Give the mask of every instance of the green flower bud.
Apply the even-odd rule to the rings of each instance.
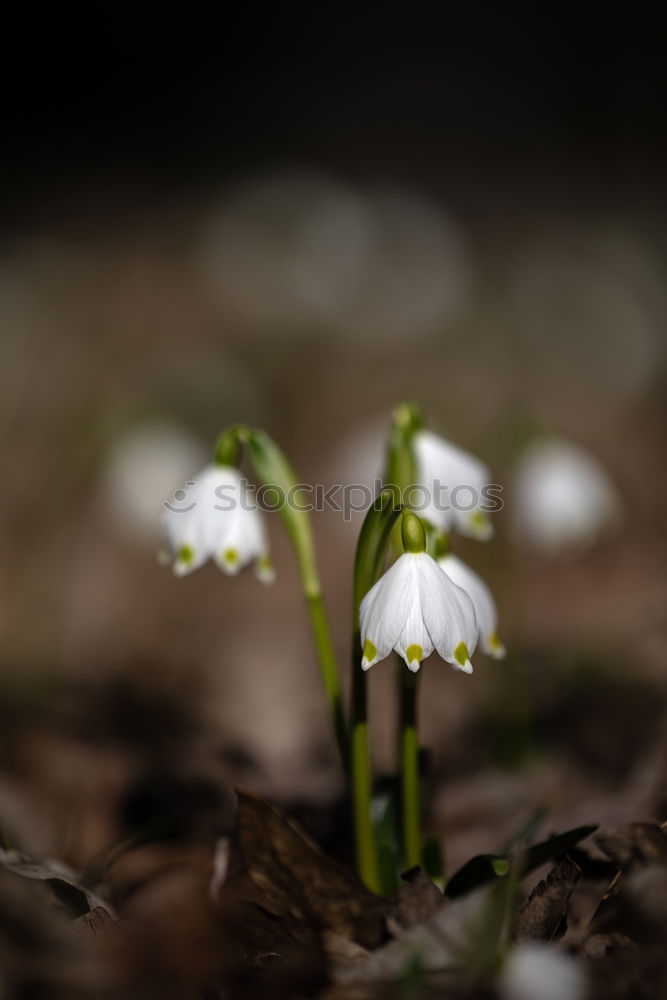
[[[404,551],[411,553],[422,553],[426,551],[426,537],[423,523],[418,516],[408,511],[403,511],[401,527],[401,534]]]

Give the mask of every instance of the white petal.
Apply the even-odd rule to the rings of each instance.
[[[176,552],[183,544],[193,544],[198,538],[198,511],[198,487],[189,487],[177,493],[183,494],[183,498],[176,501],[163,511],[162,524],[166,542],[171,552]]]
[[[430,556],[423,554],[419,559],[419,586],[423,619],[434,647],[442,658],[457,668],[469,673],[472,669],[469,659],[478,642],[478,625],[473,603],[468,595],[451,581]],[[466,659],[461,661],[462,643],[467,653]]]
[[[185,489],[179,492],[179,499],[166,509],[162,519],[168,546],[174,559],[174,570],[179,576],[197,569],[209,558],[213,551],[211,541],[211,513],[217,500],[214,491],[221,482],[227,484],[230,478],[225,471],[221,476],[218,468],[212,465],[206,467],[192,479]],[[187,558],[182,557],[183,552],[187,554]]]
[[[199,498],[199,515],[206,546],[209,554],[213,558],[217,558],[221,550],[227,546],[226,538],[232,527],[241,514],[241,478],[237,469],[224,466],[210,466],[204,472],[200,483]]]
[[[488,541],[494,536],[494,529],[488,514],[479,507],[473,509],[469,510],[457,510],[453,511],[453,522],[458,533],[466,537],[472,538],[478,541]]]
[[[168,547],[175,572],[179,575],[191,572],[212,557],[226,573],[235,574],[253,560],[263,560],[259,572],[264,581],[269,579],[268,547],[262,517],[238,470],[233,467],[210,465],[202,470],[183,493],[183,498],[170,509],[166,510],[163,520]]]
[[[496,634],[497,626],[497,609],[492,593],[482,578],[461,560],[453,555],[448,555],[439,560],[438,564],[452,581],[469,595],[474,605],[478,623],[480,636],[480,644],[483,651],[497,659],[503,658],[505,651]]]
[[[366,648],[367,641],[373,644],[376,653],[371,657],[364,654],[362,665],[366,670],[374,663],[388,656],[394,647],[403,629],[410,609],[414,582],[409,561],[412,557],[407,553],[400,557],[370,590],[363,599],[360,606],[360,627],[362,648]]]
[[[177,575],[184,575],[197,569],[206,561],[208,554],[202,535],[196,508],[190,510],[166,510],[163,516],[163,525],[165,534],[166,546],[164,557],[165,562],[167,552],[174,571]]]
[[[420,592],[417,577],[420,555],[413,555],[409,564],[413,581],[411,591],[411,597],[409,609],[405,624],[395,644],[395,649],[404,659],[409,668],[414,671],[418,670],[422,660],[427,658],[433,652],[433,644],[422,615]]]
[[[246,510],[239,507],[225,514],[226,520],[220,528],[216,541],[214,557],[224,571],[231,563],[240,569],[267,552],[262,531],[261,516],[257,510]]]
[[[276,575],[275,570],[267,554],[263,553],[255,562],[255,574],[260,581],[265,584],[272,584],[275,580]]]
[[[439,479],[443,486],[447,486],[451,489],[458,485],[466,485],[479,488],[490,482],[490,473],[488,467],[480,460],[441,437],[429,431],[423,430],[417,432],[414,437],[414,444],[417,461],[425,485],[428,481]]]
[[[237,469],[229,467],[215,466],[208,468],[203,475],[199,495],[199,515],[205,548],[209,556],[213,558],[224,572],[235,575],[252,561],[268,555],[268,549],[262,516],[255,503],[254,495],[248,490]],[[268,571],[262,569],[264,580],[268,579]]]
[[[462,534],[481,540],[489,539],[493,532],[490,522],[480,509],[483,487],[490,483],[490,474],[486,465],[475,457],[429,431],[420,431],[415,434],[414,443],[420,485],[427,491],[427,506],[417,511],[441,530],[448,531],[453,527]]]

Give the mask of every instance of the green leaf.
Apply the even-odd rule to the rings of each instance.
[[[425,841],[422,848],[422,866],[429,877],[433,880],[441,881],[444,876],[444,861],[441,843],[438,838],[432,837]]]
[[[454,899],[464,895],[482,885],[495,881],[499,878],[496,867],[500,863],[508,864],[508,858],[503,855],[484,854],[473,857],[449,879],[444,893],[449,899]]]
[[[497,881],[505,877],[510,866],[512,854],[486,854],[474,857],[453,875],[446,887],[445,894],[448,898],[453,899],[460,897],[483,885]],[[538,868],[547,861],[564,853],[596,830],[598,825],[594,824],[579,827],[558,835],[553,836],[535,845],[520,853],[520,867],[522,877]]]
[[[392,895],[398,888],[400,881],[400,845],[397,824],[397,794],[395,780],[389,779],[386,790],[374,798],[373,807],[373,823],[378,853],[378,858],[380,873],[381,889],[382,895]]]
[[[524,857],[523,872],[527,874],[535,870],[547,861],[564,853],[579,842],[589,836],[599,828],[596,823],[575,828],[560,835],[554,835],[542,842],[526,850]]]
[[[399,886],[399,874],[398,853],[395,847],[385,843],[379,843],[377,849],[380,880],[380,891],[382,896],[392,896],[397,890]]]
[[[385,490],[377,497],[367,511],[360,533],[356,550],[354,572],[354,603],[355,623],[358,617],[358,610],[364,596],[381,576],[392,528],[401,512],[400,506],[396,505],[392,490]]]

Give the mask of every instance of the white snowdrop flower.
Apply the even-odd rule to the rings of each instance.
[[[502,659],[505,655],[505,648],[497,634],[497,609],[495,600],[489,588],[482,578],[460,559],[454,555],[448,554],[438,560],[438,564],[452,581],[469,595],[475,609],[479,630],[479,639],[481,650],[496,659]]]
[[[472,673],[471,655],[477,645],[478,629],[475,611],[471,598],[442,572],[433,558],[424,551],[424,536],[422,524],[414,515],[404,513],[402,529],[405,551],[363,598],[360,608],[360,625],[362,649],[362,668],[366,670],[394,650],[402,656],[410,670],[417,671],[423,659],[427,658],[435,649],[442,658],[463,672]]]
[[[186,489],[177,490],[172,500],[165,504],[163,520],[167,544],[166,561],[171,563],[176,574],[183,575],[191,572],[203,565],[209,558],[214,559],[224,572],[234,575],[254,560],[257,576],[264,582],[272,582],[274,575],[268,553],[268,546],[264,524],[251,492],[235,467],[212,464],[204,468],[200,474],[186,484]]]
[[[553,555],[563,551],[589,548],[605,531],[619,522],[621,507],[617,491],[599,462],[586,452],[570,442],[555,439],[537,443],[529,447],[520,460],[515,477],[515,534],[529,544],[546,553]]]
[[[427,430],[419,430],[414,433],[413,442],[416,461],[418,484],[423,487],[425,506],[418,508],[420,515],[442,531],[456,530],[461,534],[481,540],[488,540],[494,533],[486,512],[481,507],[484,498],[483,490],[490,482],[490,472],[483,462],[437,435]]]
[[[587,993],[585,973],[580,963],[575,959],[549,945],[534,943],[523,943],[516,946],[510,951],[505,965],[500,975],[499,990],[502,1000],[534,1000],[538,997],[542,1000],[583,1000]]]

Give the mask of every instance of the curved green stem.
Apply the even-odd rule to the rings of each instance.
[[[401,772],[402,802],[402,824],[404,859],[405,865],[409,868],[422,864],[420,791],[419,776],[419,744],[417,722],[418,673],[412,673],[403,662],[398,661],[397,689],[399,709],[399,720],[398,747]],[[414,433],[421,427],[421,416],[416,405],[403,403],[395,409],[387,453],[387,478],[394,486],[404,503],[409,500],[408,489],[418,481],[419,472],[413,446]],[[429,550],[434,546],[433,531],[428,531]],[[396,531],[395,540],[397,548],[400,540]]]
[[[380,875],[375,834],[371,818],[372,786],[371,765],[368,726],[367,683],[365,672],[361,669],[359,636],[358,631],[355,636],[352,670],[351,745],[351,769],[350,774],[352,798],[356,863],[359,876],[369,889],[379,893],[381,889]]]
[[[350,764],[347,725],[344,711],[338,665],[321,592],[306,592],[304,583],[306,599],[326,696],[331,712],[335,734],[344,770],[348,775]]]
[[[349,774],[349,750],[347,728],[343,704],[339,668],[324,605],[308,511],[308,498],[298,482],[295,472],[282,451],[273,439],[262,430],[253,430],[239,424],[221,436],[218,446],[218,454],[232,452],[230,437],[247,446],[252,463],[260,479],[276,493],[276,504],[295,554],[301,583],[309,615],[325,691],[332,717],[333,725],[344,770]]]

